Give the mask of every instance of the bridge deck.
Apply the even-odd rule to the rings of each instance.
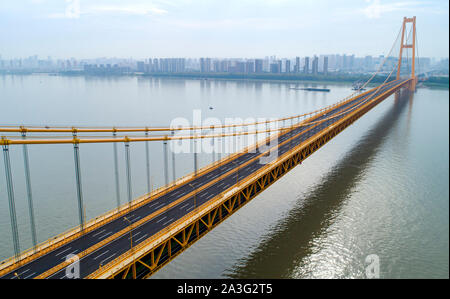
[[[123,216],[133,223],[132,236],[134,246],[143,242],[192,211],[195,203],[197,207],[208,203],[216,196],[227,190],[234,188],[236,182],[250,177],[264,166],[260,161],[260,157],[272,149],[278,150],[277,157],[281,157],[293,147],[303,143],[318,133],[326,129],[347,116],[350,112],[345,110],[361,106],[388,91],[393,92],[404,85],[409,80],[396,80],[383,85],[380,89],[375,88],[351,99],[339,106],[335,107],[325,113],[312,117],[313,121],[326,120],[320,123],[315,123],[285,131],[278,134],[278,142],[261,145],[255,151],[238,154],[218,165],[200,172],[197,177],[171,188],[170,192],[154,196],[138,207],[126,212]],[[0,278],[11,279],[16,278],[14,273],[18,274],[20,278],[41,278],[46,277],[56,279],[65,278],[66,255],[87,252],[80,260],[80,270],[81,278],[87,277],[101,266],[104,266],[130,249],[130,242],[129,223],[122,216],[117,218],[112,217],[110,221],[81,236],[14,269],[2,274]],[[334,115],[339,115],[333,118],[329,118]]]

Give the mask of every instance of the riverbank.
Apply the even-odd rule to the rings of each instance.
[[[180,78],[196,80],[221,80],[242,81],[275,82],[297,84],[301,83],[322,84],[352,84],[356,82],[365,82],[371,78],[372,74],[349,74],[345,73],[319,74],[315,75],[311,74],[303,74],[293,73],[287,74],[255,73],[251,74],[237,73],[201,73],[197,72],[175,73],[138,73],[134,72],[117,74],[118,73],[89,73],[82,71],[75,71],[53,72],[49,73],[43,72],[36,73],[23,71],[19,72],[0,72],[0,74],[7,75],[20,75],[45,74],[49,75],[103,77],[113,77],[134,76],[145,77],[168,78]],[[433,76],[420,83],[424,87],[449,89],[449,77]],[[385,81],[386,75],[377,75],[371,81],[370,86],[374,86]]]

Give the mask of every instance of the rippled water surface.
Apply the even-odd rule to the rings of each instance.
[[[391,96],[256,198],[153,276],[158,278],[365,278],[366,257],[374,253],[379,257],[381,278],[448,277],[449,195],[449,90],[420,88],[412,97],[405,95],[396,99]],[[203,117],[279,117],[310,111],[340,100],[352,91],[348,85],[319,84],[314,86],[331,88],[330,94],[291,90],[294,84],[282,83],[171,79],[57,77],[32,75],[32,76],[0,76],[1,125],[15,124],[78,125],[165,125],[178,116],[192,119],[193,109],[201,109]],[[77,209],[72,146],[30,146],[30,158],[39,242],[77,224]],[[90,219],[115,207],[115,195],[111,145],[87,145],[80,148],[86,215]],[[21,148],[11,148],[11,155],[21,248],[29,248],[31,244]],[[8,207],[2,157],[0,165],[0,259],[13,255]],[[132,163],[133,195],[138,196],[146,192],[144,144],[132,144]],[[162,144],[156,143],[151,145],[151,168],[154,188],[162,184]],[[193,171],[191,155],[176,155],[176,175],[180,176]],[[126,199],[124,159],[120,159],[121,199]],[[211,163],[211,156],[202,155],[201,165]]]

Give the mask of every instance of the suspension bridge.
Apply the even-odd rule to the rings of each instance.
[[[380,85],[362,92],[383,67],[384,61],[376,73],[354,93],[341,101],[313,112],[258,123],[221,125],[212,127],[124,127],[116,128],[4,126],[0,128],[0,132],[13,136],[3,136],[0,142],[2,146],[13,243],[15,255],[0,263],[0,278],[7,279],[47,278],[52,279],[77,278],[103,278],[132,279],[149,277],[295,167],[386,98],[398,93],[402,88],[415,90],[417,81],[415,68],[416,46],[416,17],[404,19],[396,40],[385,60],[389,57],[398,41],[400,41],[398,62]],[[39,244],[37,242],[28,151],[28,147],[43,145],[73,144],[75,179],[78,209],[79,226]],[[92,220],[87,221],[84,211],[80,155],[84,144],[109,143],[113,145],[116,184],[118,184],[117,155],[117,144],[124,144],[126,166],[127,202],[121,205],[117,193],[117,208]],[[255,142],[200,169],[198,165],[197,151],[193,150],[194,160],[194,171],[188,175],[169,182],[168,157],[167,143],[186,140],[196,145],[199,140],[208,139],[216,141],[243,136],[261,136],[265,138],[254,138]],[[147,181],[150,181],[148,142],[163,142],[163,153],[165,185],[134,200],[131,193],[130,145],[143,141],[146,145]],[[24,251],[20,249],[10,155],[10,151],[18,146],[22,147],[27,190],[29,214],[33,247]],[[402,56],[405,49],[412,49],[411,69],[407,76],[402,76]],[[225,132],[229,129],[244,128],[245,130]],[[50,137],[40,138],[34,134],[44,134]],[[65,133],[72,135],[68,138],[60,135]]]

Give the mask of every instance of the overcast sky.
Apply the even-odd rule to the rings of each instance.
[[[359,56],[384,54],[388,51],[397,34],[404,16],[417,16],[418,43],[420,56],[437,57],[448,57],[449,27],[448,0],[271,0],[70,0],[0,0],[0,54],[4,58],[24,57],[36,54],[43,57],[51,56],[55,58],[73,57],[82,58],[109,57],[132,57],[136,58],[157,57],[262,57],[272,55],[279,57],[289,57],[319,54],[345,53]]]

